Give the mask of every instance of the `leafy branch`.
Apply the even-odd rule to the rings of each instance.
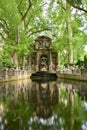
[[[21,20],[24,20],[26,18],[29,11],[32,6],[31,0],[28,0],[29,5],[24,15],[23,15]]]
[[[57,2],[60,6],[61,4],[62,9],[66,10],[66,9],[63,4],[62,2],[58,1]]]
[[[45,31],[51,31],[51,29],[47,28],[43,28],[45,29],[35,30],[37,31],[32,31],[28,36],[28,37],[34,34],[39,33]]]
[[[87,10],[74,4],[69,0],[66,0],[71,6],[77,9],[85,12],[86,14],[87,12]]]
[[[1,32],[0,35],[1,36],[4,41],[5,39],[5,38]]]

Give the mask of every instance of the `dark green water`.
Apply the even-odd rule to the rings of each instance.
[[[58,81],[47,82],[39,83],[33,82],[30,80],[25,80],[16,82],[12,82],[0,84],[0,130],[87,130],[87,82],[85,82],[67,81],[68,80],[63,81],[58,79]]]

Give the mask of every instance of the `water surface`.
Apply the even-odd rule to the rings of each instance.
[[[44,82],[33,82],[30,80],[22,80],[11,82],[5,83],[1,83],[0,86],[0,130],[87,130],[87,82],[79,82],[67,80],[62,80],[58,79],[57,81]]]

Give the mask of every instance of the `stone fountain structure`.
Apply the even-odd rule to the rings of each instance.
[[[54,73],[56,72],[57,65],[58,65],[57,61],[58,57],[57,53],[54,52],[52,48],[52,39],[46,36],[39,36],[35,39],[35,43],[33,49],[34,49],[34,53],[29,57],[29,68],[31,71],[31,73],[34,73],[38,71],[48,71]]]

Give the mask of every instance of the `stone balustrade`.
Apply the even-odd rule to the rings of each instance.
[[[0,82],[8,81],[17,80],[21,79],[30,78],[30,76],[31,74],[29,70],[22,69],[24,70],[18,69],[13,69],[3,68],[5,69],[1,69],[0,72]],[[79,80],[83,80],[87,81],[87,69],[83,68],[79,69],[80,68],[72,68],[74,69],[70,68],[72,69],[68,68],[60,69],[58,68],[56,71],[58,77],[62,78],[73,79]]]
[[[16,80],[25,78],[29,78],[30,76],[30,74],[28,70],[12,69],[4,68],[5,69],[1,69],[0,72],[0,82],[5,81]]]
[[[82,69],[77,68],[73,69],[66,69],[68,68],[64,69],[57,70],[58,73],[63,74],[68,74],[81,75],[87,75],[87,69],[84,68]]]
[[[63,68],[65,69],[61,69],[57,70],[57,76],[61,78],[68,79],[79,80],[83,81],[87,81],[87,69],[83,68],[72,68],[74,69],[67,68]]]

